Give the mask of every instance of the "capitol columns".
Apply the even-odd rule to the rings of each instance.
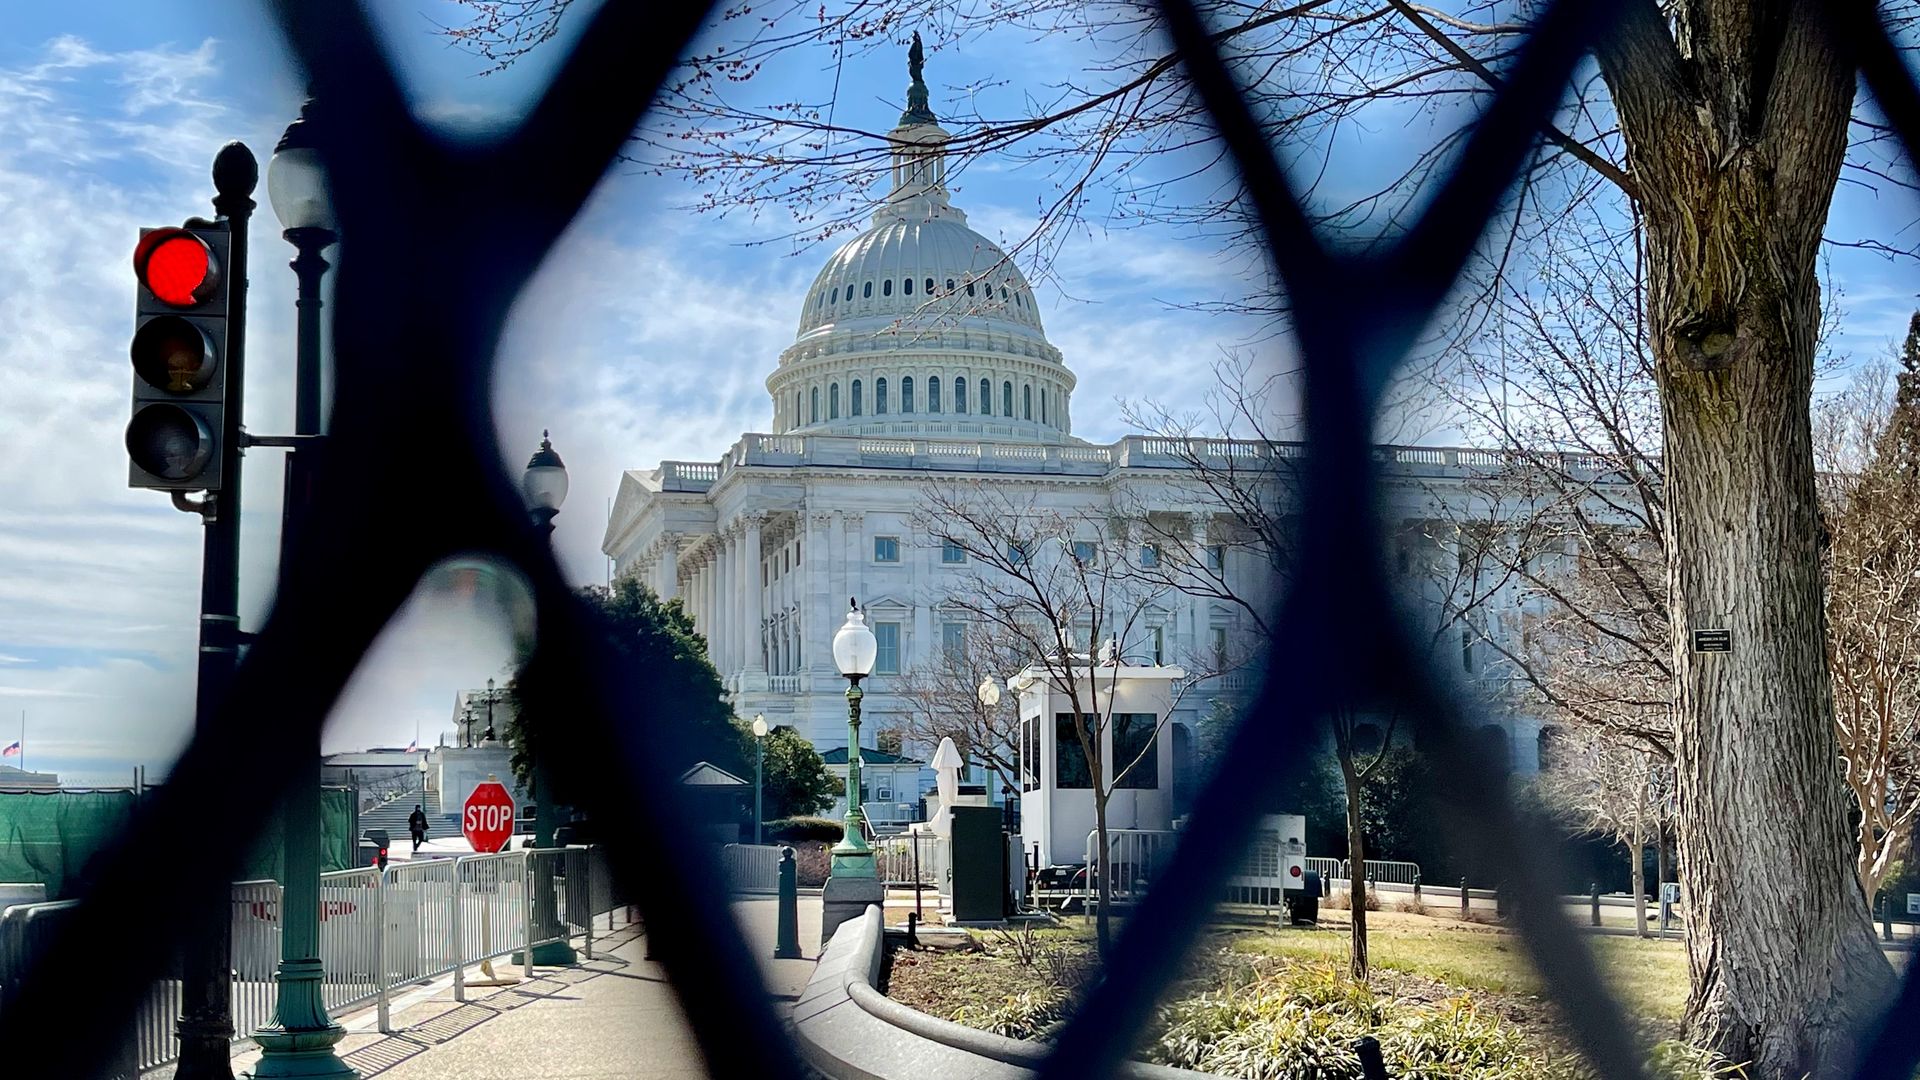
[[[723,525],[716,529],[713,560],[714,582],[714,606],[713,631],[709,637],[714,651],[714,663],[722,678],[723,686],[728,683],[733,664],[732,626],[730,620],[733,578],[732,552],[728,526]]]
[[[656,577],[658,584],[656,592],[663,601],[671,600],[679,595],[678,581],[679,569],[678,563],[680,542],[683,534],[676,532],[663,533],[662,539],[664,546],[657,566]]]
[[[765,513],[743,514],[744,526],[743,556],[747,569],[747,579],[743,597],[745,608],[742,630],[747,649],[745,670],[756,679],[766,673],[764,615],[764,559],[761,546]]]

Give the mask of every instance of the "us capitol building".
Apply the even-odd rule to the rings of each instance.
[[[1120,505],[1184,517],[1200,545],[1218,507],[1197,504],[1180,448],[1159,437],[1129,436],[1105,446],[1072,437],[1074,374],[1046,335],[1034,294],[1012,258],[968,225],[946,190],[946,142],[916,69],[907,109],[891,133],[891,189],[862,232],[829,258],[801,303],[797,335],[766,382],[772,405],[771,433],[745,433],[716,461],[673,461],[623,473],[602,546],[620,577],[634,576],[665,598],[683,598],[740,715],[795,727],[834,763],[845,763],[846,690],[828,647],[852,595],[858,597],[879,640],[879,659],[863,705],[862,738],[868,774],[908,713],[887,677],[933,662],[965,632],[946,600],[969,581],[964,552],[916,530],[931,479],[1007,487],[1078,514]],[[1147,647],[1170,664],[1205,650],[1246,648],[1241,621],[1228,603],[1174,593],[1148,611],[1149,646],[1125,642],[1129,655]],[[1412,447],[1380,450],[1400,517],[1431,517],[1430,502],[1465,480],[1479,452]],[[1191,750],[1194,724],[1216,698],[1238,699],[1254,689],[1247,675],[1227,674],[1186,695],[1171,730],[1177,760]],[[1539,726],[1522,717],[1482,734],[1503,741],[1514,768],[1531,771]],[[1291,456],[1291,446],[1208,440],[1208,453]],[[1229,581],[1262,572],[1244,552],[1225,550]],[[875,791],[875,802],[910,802],[921,792]],[[1473,671],[1472,644],[1462,644],[1463,665]],[[906,747],[925,761],[932,747]]]

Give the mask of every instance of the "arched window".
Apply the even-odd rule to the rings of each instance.
[[[914,291],[914,281],[911,277],[903,279],[902,284],[904,295],[912,295]]]
[[[893,284],[892,279],[886,279],[882,284],[882,292],[883,296],[891,296],[893,289]]]
[[[1004,303],[1009,297],[1009,292],[1006,286],[1003,284],[1000,288],[1000,298]]]
[[[790,426],[798,426],[799,418],[803,413],[802,400],[803,402],[802,392],[796,388],[794,395],[794,400]]]
[[[1013,389],[1011,381],[1003,382],[1002,407],[1002,415],[1010,418],[1014,416],[1014,402]]]
[[[1047,388],[1043,385],[1040,395],[1040,419],[1044,425],[1047,421],[1047,405],[1048,395]]]
[[[1537,736],[1537,771],[1545,772],[1553,768],[1556,762],[1556,749],[1560,734],[1557,727],[1550,725],[1541,728]]]
[[[810,423],[818,423],[820,420],[820,391],[818,386],[811,388],[811,398]]]
[[[991,405],[992,397],[990,380],[982,378],[979,385],[978,407],[982,415],[991,415]]]
[[[956,377],[953,388],[954,398],[953,411],[958,414],[965,414],[967,410],[967,387],[965,379]]]
[[[901,382],[901,413],[911,414],[914,410],[913,393],[914,389],[912,377],[904,377]]]
[[[883,415],[888,411],[887,380],[883,377],[876,379],[874,394],[874,411],[876,415]]]
[[[840,389],[838,384],[834,383],[829,386],[828,420],[837,419],[840,414]]]
[[[976,295],[976,282],[969,280],[966,284],[966,292],[969,297],[972,297]]]
[[[871,298],[873,289],[873,285],[872,281],[868,281],[863,284],[862,293],[862,298]]]
[[[850,395],[850,415],[857,418],[863,414],[862,380],[856,379],[851,382]]]
[[[954,279],[946,279],[945,287],[947,294],[952,294],[956,288]]]
[[[941,389],[942,383],[938,377],[929,378],[927,385],[928,391],[928,412],[937,414],[941,412]]]
[[[1028,420],[1033,420],[1032,401],[1032,388],[1031,384],[1025,384],[1023,388],[1022,399],[1023,397],[1023,419]]]
[[[855,287],[854,283],[847,283],[845,291],[845,299],[850,302],[853,299]]]
[[[924,293],[930,297],[936,292],[936,283],[934,278],[926,278],[924,284]]]

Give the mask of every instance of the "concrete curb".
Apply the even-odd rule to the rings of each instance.
[[[1006,1038],[924,1014],[886,997],[876,989],[884,956],[884,930],[880,907],[870,905],[862,916],[843,923],[823,949],[814,973],[793,1007],[793,1026],[803,1053],[814,1067],[833,1080],[924,1080],[928,1077],[958,1080],[1010,1080],[1032,1077],[1051,1049],[1048,1045]],[[1134,1062],[1118,1073],[1134,1080],[1204,1080],[1207,1074]]]

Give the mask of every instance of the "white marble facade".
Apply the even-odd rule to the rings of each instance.
[[[881,638],[882,662],[864,700],[863,746],[902,724],[906,709],[890,690],[890,675],[932,660],[957,631],[958,616],[943,602],[971,573],[937,537],[915,531],[930,478],[1014,487],[1066,512],[1098,512],[1105,506],[1183,515],[1202,544],[1213,508],[1196,502],[1182,456],[1160,438],[1132,435],[1110,444],[1089,444],[1071,436],[1073,375],[1046,336],[1031,289],[1009,257],[967,226],[945,191],[944,132],[924,114],[908,113],[897,129],[893,187],[866,230],[832,255],[803,300],[798,335],[768,379],[773,432],[743,434],[717,461],[673,461],[623,474],[603,545],[619,576],[635,576],[665,597],[683,597],[740,714],[795,727],[822,749],[846,745],[845,683],[834,668],[828,646],[851,597],[858,597]],[[1435,519],[1435,499],[1448,499],[1489,463],[1484,453],[1427,448],[1383,448],[1379,454],[1390,485],[1389,517],[1409,522]],[[1250,643],[1230,605],[1177,594],[1158,603],[1128,652],[1157,651],[1171,664],[1227,641],[1236,654]],[[1213,698],[1245,693],[1246,676],[1224,676],[1186,696],[1175,722],[1190,726]],[[1537,726],[1520,719],[1502,721],[1507,754],[1522,772],[1533,767]],[[1286,463],[1299,451],[1289,445],[1220,442],[1207,443],[1208,451]],[[1464,644],[1461,664],[1475,679],[1491,679],[1491,649],[1477,665]],[[1228,562],[1230,576],[1260,572]]]

